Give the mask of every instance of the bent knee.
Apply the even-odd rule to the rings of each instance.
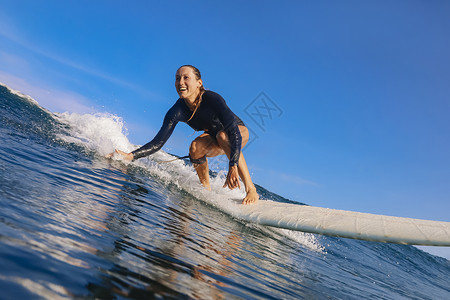
[[[197,144],[199,144],[195,139],[191,144],[189,148],[189,153],[191,157],[195,157],[198,152],[199,145]]]
[[[192,142],[189,149],[189,153],[190,157],[195,158],[193,159],[204,157],[206,152],[205,149],[205,148],[202,142],[197,139],[193,141]]]
[[[223,131],[221,131],[216,134],[216,138],[218,142],[223,141],[223,142],[228,141],[228,136],[225,131],[221,130]]]

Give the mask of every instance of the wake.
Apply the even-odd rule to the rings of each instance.
[[[211,191],[206,190],[200,183],[195,170],[189,162],[182,160],[175,160],[169,163],[161,163],[177,158],[161,150],[148,157],[137,160],[133,162],[124,161],[120,155],[114,154],[112,159],[121,161],[126,164],[132,164],[143,168],[165,185],[174,185],[179,189],[185,191],[199,200],[218,209],[236,219],[247,224],[257,224],[248,221],[249,215],[243,210],[246,205],[242,205],[242,200],[245,196],[244,188],[231,190],[222,187],[226,177],[226,170],[220,171],[210,178]],[[127,131],[123,119],[117,116],[105,113],[89,114],[64,113],[55,115],[59,122],[67,124],[70,128],[69,132],[59,135],[60,140],[85,147],[103,157],[117,148],[128,153],[139,147],[132,144],[127,137]],[[314,234],[277,228],[272,228],[282,235],[297,242],[313,251],[323,252],[324,248],[319,242]],[[259,202],[276,203],[262,197]]]

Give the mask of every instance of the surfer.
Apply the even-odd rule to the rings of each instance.
[[[240,187],[239,176],[245,185],[246,196],[243,200],[243,204],[255,203],[259,198],[250,176],[248,168],[241,150],[249,140],[249,132],[242,120],[233,113],[220,95],[204,88],[200,72],[196,67],[189,65],[183,65],[176,71],[175,85],[179,98],[166,114],[161,128],[153,140],[136,150],[129,153],[116,149],[115,152],[121,155],[128,160],[133,160],[150,155],[161,149],[171,135],[176,125],[180,121],[186,123],[195,130],[204,132],[191,143],[189,150],[189,158],[192,163],[203,186],[210,190],[209,170],[207,157],[213,157],[226,154],[229,160],[229,168],[224,187],[232,189]],[[107,156],[112,157],[113,153]]]

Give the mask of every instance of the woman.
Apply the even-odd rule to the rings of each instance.
[[[207,157],[214,157],[225,153],[229,159],[229,169],[224,186],[231,189],[240,188],[239,176],[245,184],[246,196],[243,200],[243,204],[255,203],[259,198],[254,185],[251,180],[245,160],[241,150],[249,140],[249,133],[243,122],[230,110],[221,96],[216,93],[204,89],[200,71],[192,65],[184,65],[177,70],[176,74],[175,87],[180,98],[177,101],[167,113],[161,128],[153,140],[131,153],[114,150],[128,160],[134,160],[151,154],[161,149],[172,133],[176,125],[180,121],[184,122],[197,131],[205,131],[190,144],[189,157],[196,171],[203,186],[210,190],[209,171]]]

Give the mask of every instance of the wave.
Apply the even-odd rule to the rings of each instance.
[[[217,293],[230,297],[251,298],[332,298],[349,299],[372,298],[419,299],[447,299],[450,292],[448,288],[449,261],[433,256],[409,246],[368,242],[322,236],[258,225],[240,218],[239,201],[245,196],[243,191],[222,189],[225,171],[212,174],[212,191],[203,190],[189,161],[178,160],[167,164],[158,163],[175,157],[163,151],[132,163],[109,160],[102,157],[116,147],[129,152],[137,147],[128,140],[126,125],[122,118],[107,113],[83,114],[49,112],[30,97],[0,86],[1,146],[0,183],[0,263],[3,267],[0,277],[0,286],[6,295],[16,298],[122,298],[138,295],[179,298],[208,298]],[[277,202],[296,203],[256,186],[262,198]]]
[[[154,176],[160,181],[167,185],[173,185],[200,200],[219,209],[237,219],[243,221],[240,201],[245,197],[244,189],[227,190],[222,187],[226,177],[226,169],[219,172],[211,172],[211,191],[205,190],[199,181],[195,170],[188,160],[176,160],[169,163],[161,163],[177,157],[161,150],[149,157],[131,163],[148,171],[150,176]],[[71,129],[68,135],[61,135],[59,139],[82,146],[102,156],[110,153],[115,149],[130,152],[139,147],[129,142],[126,136],[127,132],[123,119],[117,116],[108,113],[86,114],[65,113],[56,115],[60,122],[68,124]],[[318,251],[325,251],[313,234],[292,231],[284,229],[274,229],[277,231],[311,249]],[[267,190],[262,187],[256,186],[262,200],[266,200],[301,204],[286,199]],[[117,160],[121,160],[121,156],[113,156]]]
[[[107,154],[117,149],[128,152],[132,151],[138,147],[130,142],[127,137],[128,132],[123,118],[109,113],[80,114],[74,113],[53,113],[40,106],[38,102],[31,97],[3,86],[11,95],[7,96],[8,102],[4,104],[15,110],[2,114],[5,118],[10,119],[7,123],[11,126],[20,127],[30,134],[36,134],[49,142],[58,144],[70,149],[82,152],[88,155],[96,156],[101,159]],[[242,214],[240,202],[245,196],[244,189],[227,190],[222,187],[226,177],[226,169],[219,172],[211,172],[211,191],[205,190],[199,181],[195,170],[188,160],[176,160],[169,163],[160,163],[177,157],[161,150],[148,157],[140,159],[132,163],[124,161],[121,163],[130,164],[143,168],[153,177],[157,178],[161,182],[167,185],[173,185],[207,204],[215,207],[242,222],[246,222],[241,218]],[[285,229],[269,229],[269,231],[276,231],[312,250],[322,252],[324,248],[314,234],[292,231]],[[259,185],[255,185],[262,200],[266,200],[287,203],[304,204],[289,200],[265,189]],[[121,161],[121,157],[116,155],[112,158]]]

